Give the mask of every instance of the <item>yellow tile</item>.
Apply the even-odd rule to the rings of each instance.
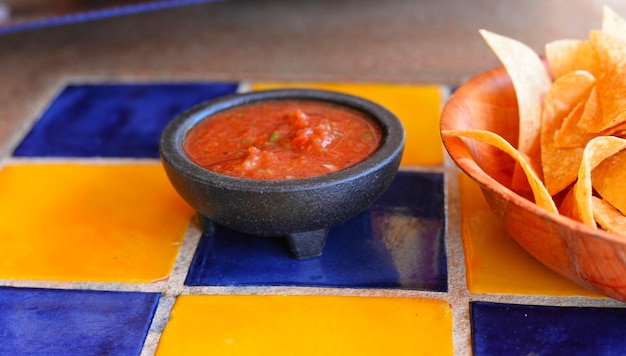
[[[302,87],[337,91],[359,96],[373,101],[385,107],[394,113],[402,122],[406,131],[406,138],[405,151],[401,164],[406,165],[440,165],[443,161],[443,151],[439,131],[439,121],[441,110],[442,100],[440,88],[436,86],[416,85],[368,84],[334,83],[253,83],[252,90],[264,90],[268,89]]]
[[[478,185],[465,174],[460,174],[462,211],[462,227],[463,241],[466,258],[467,281],[469,290],[474,293],[513,294],[556,296],[571,296],[576,295],[598,297],[602,297],[570,281],[551,270],[536,260],[515,242],[506,231],[495,215],[490,209]]]
[[[148,282],[167,277],[173,265],[193,213],[192,209],[178,196],[170,185],[160,163],[132,165],[28,164],[6,165],[0,172],[0,279],[91,281]]]
[[[157,355],[358,355],[452,355],[452,313],[448,302],[426,299],[320,296],[267,296],[251,295],[215,296],[180,296],[174,306],[157,350]]]

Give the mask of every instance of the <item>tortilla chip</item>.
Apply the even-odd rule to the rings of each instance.
[[[579,148],[584,147],[587,142],[598,134],[589,134],[583,129],[579,128],[577,124],[583,114],[586,106],[582,102],[577,104],[575,108],[566,116],[562,123],[560,128],[554,133],[554,148],[558,149],[569,148]]]
[[[560,148],[567,148],[584,147],[592,138],[600,136],[614,136],[623,138],[626,131],[626,122],[597,133],[585,131],[579,127],[578,122],[588,111],[590,101],[586,101],[583,112],[574,112],[576,109],[567,116],[555,134],[555,147]]]
[[[626,22],[613,10],[607,6],[603,6],[602,28],[602,32],[606,33],[613,36],[626,40]]]
[[[604,136],[609,136],[609,135],[618,137],[623,138],[624,138],[626,131],[626,122],[624,122],[617,125],[600,132],[599,135]]]
[[[502,63],[511,79],[517,98],[519,110],[519,129],[518,150],[534,159],[533,150],[538,150],[541,120],[542,104],[545,96],[551,84],[551,80],[547,70],[538,55],[531,48],[519,41],[484,30],[480,30],[480,33]]]
[[[626,216],[621,213],[605,200],[593,196],[592,206],[593,206],[594,217],[602,229],[614,233],[624,236],[626,236]]]
[[[597,86],[594,86],[585,104],[585,110],[579,120],[577,125],[582,131],[590,133],[592,132],[587,128],[595,122],[599,122],[602,121],[603,112],[599,101],[599,97],[597,89]]]
[[[596,228],[597,226],[593,216],[591,171],[595,169],[602,161],[609,157],[626,148],[626,140],[611,136],[601,136],[593,139],[587,144],[584,150],[583,157],[578,173],[578,178],[572,190],[574,197],[576,209],[567,215],[580,221],[588,226]]]
[[[600,31],[592,31],[590,34],[590,41],[593,47],[597,62],[599,67],[597,75],[597,90],[598,100],[602,113],[601,117],[595,116],[580,119],[579,125],[586,130],[593,132],[599,132],[617,125],[626,121],[626,82],[626,74],[624,71],[626,67],[626,41]]]
[[[529,184],[532,190],[533,196],[536,204],[541,207],[551,212],[558,213],[556,206],[546,188],[521,152],[514,148],[510,143],[500,136],[489,131],[483,130],[445,130],[441,132],[444,135],[470,138],[493,145],[506,153],[516,160],[526,175]]]
[[[582,110],[584,101],[588,98],[595,82],[595,77],[586,71],[575,71],[557,78],[550,88],[545,98],[541,128],[541,160],[544,182],[551,195],[558,193],[575,181],[583,150],[583,146],[561,148],[555,147],[555,134],[569,114],[575,115]]]
[[[612,156],[607,158],[598,165],[592,172],[591,178],[593,187],[601,197],[607,201],[613,206],[619,210],[622,214],[626,214],[626,150],[619,152]]]
[[[552,41],[545,45],[545,54],[549,67],[554,78],[558,78],[568,73],[578,70],[583,70],[594,74],[596,70],[596,65],[592,47],[588,41],[568,39]]]

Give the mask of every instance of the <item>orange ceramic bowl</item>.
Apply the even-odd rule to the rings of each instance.
[[[598,229],[594,229],[564,216],[549,212],[513,191],[506,185],[512,175],[514,161],[501,151],[483,143],[452,137],[442,137],[444,145],[454,162],[467,174],[479,184],[488,203],[510,235],[529,253],[551,269],[582,286],[620,301],[626,301],[626,238]],[[441,130],[454,129],[484,129],[497,133],[513,143],[517,142],[518,126],[517,101],[510,78],[502,66],[474,77],[456,91],[447,102],[443,110],[440,125]]]

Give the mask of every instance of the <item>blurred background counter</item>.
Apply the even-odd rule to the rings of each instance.
[[[626,14],[626,3],[618,1],[587,1],[533,0],[529,1],[451,0],[302,0],[236,0],[224,1],[190,0],[164,1],[116,0],[1,0],[0,22],[0,147],[6,147],[12,133],[33,121],[53,95],[64,85],[71,81],[212,80],[345,81],[349,82],[430,83],[456,85],[499,63],[479,36],[478,29],[485,28],[523,41],[541,53],[545,42],[562,38],[584,38],[590,29],[599,28],[602,6],[606,4],[619,13]]]

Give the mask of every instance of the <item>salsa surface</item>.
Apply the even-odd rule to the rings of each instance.
[[[357,110],[325,102],[308,100],[274,100],[239,106],[219,112],[201,121],[189,131],[183,143],[183,148],[191,160],[206,169],[230,176],[255,179],[295,179],[321,175],[337,171],[351,166],[365,159],[379,147],[382,139],[381,129],[368,115]]]

